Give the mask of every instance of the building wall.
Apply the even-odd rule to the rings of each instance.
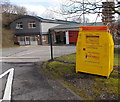
[[[53,23],[48,23],[42,22],[41,25],[41,29],[42,33],[47,33],[50,28],[60,25],[61,24]]]
[[[15,40],[14,38],[15,42],[14,40],[15,44],[22,45],[40,45],[40,40],[39,42],[40,39],[38,35],[32,35],[26,36],[23,35],[19,36],[15,36]]]
[[[18,19],[13,22],[12,22],[10,26],[13,31],[15,34],[20,34],[22,35],[27,34],[25,35],[29,34],[27,35],[32,34],[36,34],[36,35],[40,33],[40,25],[38,20],[31,18],[27,17],[29,18],[24,18]],[[36,28],[28,28],[28,23],[31,21],[35,21],[36,25]],[[22,22],[23,24],[23,29],[16,29],[16,23],[18,22]]]
[[[32,45],[36,44],[36,41],[32,41],[31,38],[32,40],[32,36],[36,37],[38,46],[40,44],[48,44],[48,30],[53,27],[60,25],[58,22],[48,22],[50,21],[46,22],[48,21],[43,22],[38,19],[37,19],[33,17],[28,17],[30,16],[22,18],[16,19],[16,20],[12,22],[10,26],[16,36],[15,37],[15,42],[16,44],[20,43],[18,44],[23,45],[27,44],[25,45],[29,44],[27,45],[31,44],[29,45],[33,44]],[[53,41],[54,43],[58,43],[65,44],[66,42],[66,36],[65,31],[61,31],[55,34],[55,32],[52,37],[53,37]],[[31,21],[35,21],[36,27],[34,28],[30,28],[29,29],[28,24]],[[16,29],[16,23],[19,23],[17,22],[22,22],[23,28],[24,29]],[[20,39],[24,38],[23,39],[25,40],[21,41],[20,40]],[[28,41],[26,40],[27,38],[28,40]],[[21,36],[22,38],[20,38]]]

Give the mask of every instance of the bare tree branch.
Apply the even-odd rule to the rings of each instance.
[[[65,13],[66,14],[70,14],[74,13],[81,12],[83,11],[88,13],[89,12],[90,14],[91,10],[93,13],[95,11],[95,13],[98,13],[96,11],[99,11],[99,9],[100,9],[104,8],[101,6],[103,5],[99,3],[103,0],[97,1],[99,2],[94,2],[92,3],[87,0],[89,2],[85,2],[84,5],[84,10],[83,7],[83,3],[80,1],[72,0],[68,0],[73,3],[66,5],[68,4],[64,4],[62,5],[63,9],[63,15]],[[112,8],[114,12],[115,13],[120,14],[120,13],[117,9],[116,11],[116,8],[120,7],[120,6],[115,4],[115,6],[113,7],[110,6],[109,8]],[[102,12],[99,12],[99,14],[100,13]]]

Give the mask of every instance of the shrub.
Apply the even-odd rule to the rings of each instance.
[[[12,47],[14,45],[14,41],[12,31],[8,29],[3,28],[2,31],[2,47]]]

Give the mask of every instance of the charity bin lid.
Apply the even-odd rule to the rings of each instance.
[[[106,26],[81,26],[80,29],[80,31],[108,31],[108,27]]]

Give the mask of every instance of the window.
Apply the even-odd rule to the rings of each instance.
[[[25,38],[23,37],[18,37],[18,41],[25,41]]]
[[[36,24],[35,21],[30,21],[28,24],[28,28],[36,28]]]
[[[23,29],[23,25],[22,22],[17,22],[16,25],[16,29]]]
[[[32,41],[37,41],[37,37],[35,36],[31,36],[30,39]]]

